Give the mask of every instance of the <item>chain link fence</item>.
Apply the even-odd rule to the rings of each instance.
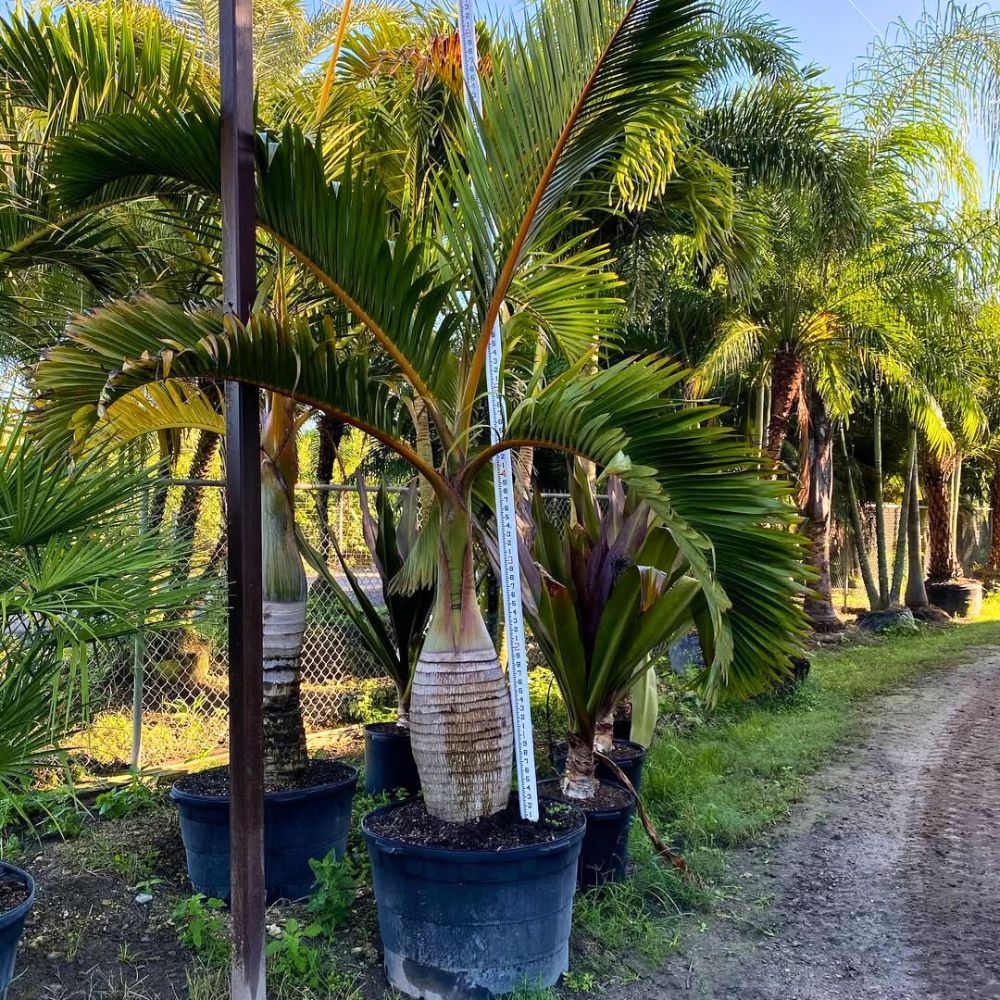
[[[211,480],[171,481],[152,502],[154,516],[176,531],[178,523],[194,525],[191,572],[212,578],[215,598],[190,611],[183,619],[133,642],[105,646],[96,651],[91,663],[92,715],[76,755],[91,774],[118,773],[139,759],[136,752],[141,742],[141,764],[154,767],[224,752],[227,744],[227,632],[224,606],[225,540],[224,483]],[[395,691],[366,650],[355,627],[324,584],[312,572],[303,649],[301,699],[308,732],[315,734],[349,724],[388,718],[395,705]],[[331,544],[333,538],[374,605],[382,605],[381,583],[364,542],[359,494],[355,486],[303,486],[296,493],[296,522],[313,547],[325,555],[331,570],[347,589],[347,582]],[[985,560],[989,545],[989,511],[963,511],[959,520],[959,551],[967,572]],[[832,538],[832,567],[836,588],[858,587],[859,571],[852,535],[837,523]],[[569,496],[546,494],[546,507],[556,523],[565,523],[569,513]],[[885,512],[891,555],[900,509],[889,504]],[[870,509],[865,516],[866,543],[874,566],[874,518]]]
[[[152,503],[154,516],[176,531],[178,523],[194,524],[191,573],[212,578],[214,599],[190,611],[181,622],[160,627],[135,642],[106,645],[96,650],[90,666],[93,696],[90,721],[76,756],[94,774],[119,772],[138,761],[152,768],[225,751],[228,735],[227,694],[227,625],[224,607],[225,541],[224,482],[212,480],[173,480]],[[391,717],[396,705],[395,690],[361,642],[357,629],[322,579],[307,568],[309,587],[306,630],[303,639],[301,701],[307,732],[315,734],[346,725]],[[349,593],[349,586],[333,546],[333,540],[375,607],[383,606],[380,578],[364,541],[359,494],[355,486],[305,484],[296,490],[296,517],[299,528],[316,551],[324,554],[332,574]],[[568,518],[569,496],[546,495],[546,507],[557,522]]]
[[[987,506],[959,509],[956,542],[957,555],[966,573],[971,575],[988,560],[991,537],[991,512]],[[842,522],[835,522],[831,540],[831,567],[834,588],[847,590],[861,586],[861,574],[856,542],[849,526]],[[875,533],[875,515],[873,506],[864,506],[862,510],[862,529],[868,556],[873,572],[877,572],[877,553]],[[889,565],[891,571],[901,512],[900,505],[885,504],[885,515]],[[921,506],[921,523],[924,553],[928,543],[928,523],[926,509]]]

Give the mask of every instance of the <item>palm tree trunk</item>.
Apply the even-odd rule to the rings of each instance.
[[[888,608],[890,601],[889,592],[890,588],[889,579],[887,541],[885,516],[884,493],[881,408],[876,400],[873,415],[875,493],[874,503],[875,509],[875,527],[878,579],[879,609]]]
[[[842,423],[839,428],[839,438],[844,465],[848,496],[848,508],[852,531],[855,537],[857,556],[870,609],[877,610],[881,608],[881,599],[873,574],[863,530],[860,508],[855,489],[852,471],[850,467],[845,434]]]
[[[907,558],[908,568],[905,601],[906,606],[912,609],[926,608],[929,604],[924,578],[922,554],[923,545],[919,501],[919,462],[916,429],[911,429],[911,447],[913,458],[909,487],[909,509],[907,547],[908,554]]]
[[[772,407],[773,401],[771,384],[766,386],[766,394],[765,413],[763,425],[764,429],[764,435],[763,446],[766,450],[769,446],[769,427],[772,415]]]
[[[594,740],[571,732],[567,737],[568,751],[561,786],[563,792],[568,799],[587,800],[592,798],[596,792],[599,784],[596,774],[596,762]]]
[[[763,378],[762,378],[756,389],[755,408],[755,422],[754,426],[755,442],[756,446],[759,450],[763,450],[765,439],[765,405],[766,389]]]
[[[346,426],[343,422],[323,412],[318,419],[318,443],[316,465],[316,482],[320,485],[329,485],[332,481],[336,458]],[[329,558],[331,551],[329,516],[329,491],[320,488],[317,492],[316,499],[320,536],[320,550],[324,558]]]
[[[598,720],[594,737],[594,750],[605,755],[612,753],[614,744],[614,707]]]
[[[929,530],[929,554],[927,570],[927,579],[932,582],[941,582],[961,578],[962,572],[955,553],[955,540],[952,532],[951,505],[951,479],[955,466],[955,457],[949,454],[939,455],[928,453],[925,463],[925,492],[927,499]]]
[[[511,784],[513,736],[510,700],[504,675],[480,610],[475,591],[471,527],[468,514],[460,509],[442,511],[441,538],[435,610],[414,674],[410,706],[411,743],[429,814],[449,822],[466,822],[493,814],[507,806]]]
[[[963,456],[958,453],[954,471],[952,475],[951,490],[951,532],[957,555],[959,517],[960,513],[961,483],[963,464]]]
[[[413,403],[413,412],[415,428],[415,437],[416,449],[421,458],[430,465],[434,464],[433,448],[430,430],[430,420],[426,404],[423,399],[417,397]],[[434,501],[433,489],[428,481],[423,476],[418,479],[419,504],[421,523],[426,519]]]
[[[307,583],[294,532],[294,515],[287,491],[270,459],[262,461],[262,536],[264,720],[263,731],[265,782],[269,788],[283,788],[302,774],[308,763],[305,732],[300,703],[301,653],[306,620]]]
[[[805,598],[804,609],[815,630],[827,632],[839,630],[840,624],[833,605],[830,554],[830,538],[832,514],[833,472],[833,437],[831,421],[824,402],[819,392],[813,389],[809,398],[810,432],[806,459],[809,465],[808,486],[803,512],[806,533],[811,542],[810,562],[817,574],[813,587],[814,594]]]
[[[889,600],[889,607],[898,606],[904,577],[910,504],[910,485],[914,474],[913,467],[916,459],[912,439],[907,449],[907,460],[904,465],[906,472],[899,513],[894,551],[893,569]]]
[[[802,362],[795,352],[787,349],[782,349],[775,354],[772,366],[771,413],[768,428],[767,453],[775,461],[780,460],[783,445],[788,433],[788,426],[793,407],[802,390],[803,374]]]
[[[176,526],[176,535],[183,539],[185,546],[184,575],[189,571],[196,528],[203,502],[205,488],[197,482],[206,478],[220,441],[220,434],[207,430],[199,433],[188,475],[190,482],[184,488],[178,503]]]
[[[988,580],[1000,577],[1000,457],[992,459],[991,498],[990,552],[984,575]]]
[[[198,520],[204,502],[205,488],[197,482],[207,477],[211,464],[221,439],[219,434],[207,430],[199,433],[188,474],[189,482],[183,489],[178,505],[175,527],[175,537],[183,547],[177,570],[178,575],[186,578],[191,572],[194,555],[195,538]],[[180,627],[163,633],[165,641],[161,655],[165,658],[176,655],[184,634]],[[182,622],[186,617],[186,610],[179,608],[167,614],[167,621]]]

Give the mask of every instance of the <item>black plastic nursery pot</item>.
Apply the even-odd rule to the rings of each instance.
[[[647,748],[631,741],[615,738],[612,758],[630,781],[634,790],[638,792],[641,788],[644,763],[647,753]],[[599,781],[620,784],[618,777],[604,761],[597,759],[596,775]],[[567,753],[566,743],[561,743],[556,747],[553,755],[557,769],[561,774],[564,770]]]
[[[348,776],[331,783],[264,794],[265,883],[268,904],[280,899],[299,900],[309,895],[315,880],[309,861],[323,859],[332,849],[339,860],[346,850],[358,774],[356,768],[342,765]],[[206,795],[185,791],[175,784],[169,796],[178,806],[189,877],[193,888],[198,893],[228,901],[230,896],[229,799],[227,795]]]
[[[647,753],[647,748],[637,743],[627,740],[615,739],[613,751],[611,757],[629,780],[633,788],[637,793],[641,789],[644,764]],[[599,759],[596,772],[599,780],[619,783],[618,777],[605,762]]]
[[[409,731],[401,728],[394,723],[373,723],[365,726],[365,792],[371,796],[402,789],[411,794],[416,794],[420,789],[420,779],[412,753]]]
[[[925,585],[930,603],[941,609],[953,617],[970,618],[978,618],[982,611],[983,595],[983,584],[976,580],[954,580],[943,582],[927,581]]]
[[[577,804],[586,817],[587,825],[581,848],[578,869],[578,886],[584,889],[624,880],[627,874],[628,858],[628,840],[636,805],[636,797],[618,784],[614,789],[628,801],[617,807],[589,807],[586,802]],[[557,779],[539,783],[539,795],[554,797],[559,796],[559,783]]]
[[[30,875],[22,870],[6,863],[0,861],[0,880],[10,880],[18,883],[28,891],[28,897],[16,906],[0,914],[0,997],[4,996],[13,978],[18,944],[23,932],[25,921],[34,902],[35,894],[35,884]]]
[[[523,987],[545,988],[556,984],[568,967],[569,941],[580,850],[585,830],[582,815],[578,824],[547,843],[488,850],[472,850],[411,844],[373,831],[373,819],[401,806],[395,803],[365,815],[361,827],[371,858],[374,890],[383,945],[385,972],[391,986],[405,995],[430,1000],[489,1000]]]

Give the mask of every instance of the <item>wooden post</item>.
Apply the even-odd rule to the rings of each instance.
[[[226,467],[229,598],[230,820],[232,947],[231,1000],[265,1000],[265,903],[263,846],[262,661],[262,596],[259,392],[253,387],[231,383],[227,387]],[[256,263],[252,23],[252,0],[220,0],[220,60],[222,127],[221,143],[224,295],[226,311],[245,321],[255,295]]]

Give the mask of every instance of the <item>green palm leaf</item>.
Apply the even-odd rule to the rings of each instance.
[[[294,255],[310,275],[345,305],[355,320],[365,326],[410,384],[435,407],[438,379],[451,369],[446,361],[457,321],[444,310],[451,289],[422,264],[422,248],[408,241],[405,228],[389,239],[390,207],[380,189],[362,169],[349,164],[335,184],[327,177],[323,147],[306,139],[300,130],[287,126],[277,143],[262,135],[257,142],[259,224]],[[193,190],[219,195],[219,149],[220,123],[218,109],[202,101],[195,111],[185,113],[163,110],[153,114],[108,116],[97,122],[83,125],[58,143],[53,163],[61,194],[69,204],[174,194]]]
[[[468,173],[452,169],[466,234],[478,260],[498,261],[495,272],[480,272],[476,290],[481,310],[482,330],[473,356],[462,409],[469,418],[485,358],[486,345],[515,274],[554,215],[564,210],[569,196],[585,177],[613,164],[631,136],[657,136],[676,128],[676,116],[687,102],[698,65],[689,54],[700,9],[692,0],[552,0],[542,5],[533,20],[493,56],[499,68],[484,81],[482,118],[468,124],[461,138],[461,155]],[[456,231],[450,242],[463,239]]]
[[[657,359],[630,359],[588,377],[572,371],[554,381],[535,398],[521,404],[511,415],[506,446],[532,445],[576,453],[617,474],[636,496],[644,500],[672,534],[699,585],[712,622],[715,650],[703,682],[713,698],[723,689],[742,694],[764,689],[785,673],[788,657],[797,654],[805,623],[797,599],[805,593],[806,573],[801,563],[805,542],[789,529],[796,523],[787,486],[760,474],[758,456],[730,430],[709,423],[722,412],[717,407],[687,405],[677,399],[676,387],[687,374],[679,367]]]

